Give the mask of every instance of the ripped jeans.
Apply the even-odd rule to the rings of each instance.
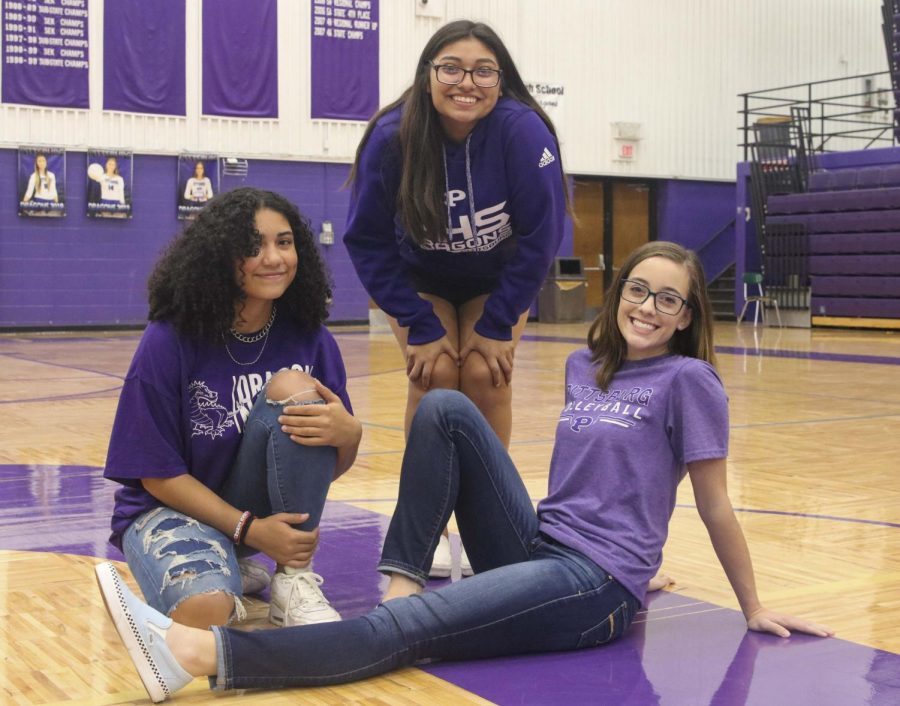
[[[257,553],[249,547],[236,547],[229,536],[184,514],[167,507],[159,507],[142,514],[129,526],[123,537],[123,550],[129,566],[147,602],[167,616],[185,599],[195,595],[221,591],[238,598],[242,597],[241,580],[237,562],[239,557]],[[264,389],[259,394],[245,425],[242,441],[229,476],[219,495],[232,505],[262,517],[281,512],[306,512],[311,516],[297,529],[310,530],[318,526],[336,464],[336,449],[332,447],[299,445],[283,433],[277,419],[286,400],[277,403],[268,401]],[[322,404],[322,400],[309,400],[308,404]],[[291,400],[289,404],[305,404]]]

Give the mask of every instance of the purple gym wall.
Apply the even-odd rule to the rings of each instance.
[[[666,240],[679,243],[698,252],[703,263],[708,280],[715,279],[735,261],[734,240],[734,226],[730,225],[735,216],[735,183],[677,180],[668,180],[657,183],[657,235],[659,240]],[[726,229],[712,243],[710,239],[724,227]]]
[[[16,150],[0,150],[0,180],[3,196],[0,200],[0,328],[60,328],[82,326],[141,326],[146,320],[146,279],[163,246],[184,226],[175,217],[174,200],[176,156],[134,155],[133,219],[125,221],[88,219],[85,214],[86,162],[85,152],[67,151],[68,208],[65,219],[20,218],[16,214]],[[320,246],[335,283],[331,321],[368,320],[367,296],[359,283],[341,240],[350,192],[341,188],[350,167],[344,164],[251,160],[247,178],[223,177],[222,186],[225,190],[245,184],[278,191],[294,202],[309,219],[316,234],[325,219],[334,224],[335,245]]]
[[[60,219],[21,218],[16,215],[16,195],[13,181],[16,171],[16,150],[0,150],[0,188],[5,195],[0,201],[0,328],[59,328],[89,326],[142,326],[146,319],[146,280],[163,247],[185,225],[174,216],[176,156],[134,155],[133,218],[127,221],[90,219],[85,216],[86,162],[85,152],[67,151],[67,217]],[[335,244],[319,246],[334,279],[334,299],[330,321],[368,322],[368,297],[360,284],[342,242],[350,191],[342,188],[350,167],[346,164],[258,160],[250,160],[247,178],[222,176],[221,187],[225,191],[245,184],[278,191],[298,205],[318,234],[325,219],[333,222]],[[734,184],[675,180],[658,182],[658,237],[697,248],[731,219],[735,203]],[[568,224],[558,255],[572,255],[572,228]],[[730,231],[719,239],[728,245],[725,260],[735,258]],[[716,262],[703,257],[710,276],[716,273]]]

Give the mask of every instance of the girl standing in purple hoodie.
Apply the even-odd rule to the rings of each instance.
[[[361,281],[376,304],[386,313],[405,358],[409,382],[405,426],[407,432],[421,398],[431,388],[459,390],[476,404],[504,445],[509,446],[512,421],[512,379],[515,350],[533,303],[563,236],[568,197],[555,130],[550,120],[528,92],[507,49],[494,31],[484,24],[461,20],[445,25],[434,34],[422,51],[412,85],[396,100],[373,117],[360,144],[350,179],[353,189],[345,242]],[[432,576],[449,576],[449,545],[444,538],[439,547]]]

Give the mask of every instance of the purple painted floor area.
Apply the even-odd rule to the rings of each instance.
[[[627,636],[608,646],[576,652],[514,657],[467,663],[445,663],[426,666],[424,670],[501,705],[573,706],[583,704],[642,706],[658,704],[733,706],[745,705],[838,706],[884,706],[900,704],[900,656],[836,639],[825,640],[799,635],[786,640],[747,631],[741,613],[671,593],[654,595],[647,612],[639,613]]]
[[[642,706],[659,704],[723,706],[789,704],[793,706],[895,706],[900,703],[900,656],[840,640],[796,636],[786,640],[748,632],[739,613],[674,593],[654,595],[647,612],[640,613],[626,637],[608,646],[576,652],[533,655],[480,661],[432,664],[423,669],[499,705],[579,706],[583,704]],[[7,466],[0,466],[0,550],[49,551],[122,559],[106,542],[114,484],[104,481],[99,469],[83,466]],[[330,502],[326,508],[315,569],[325,577],[327,596],[346,618],[360,615],[375,605],[381,594],[382,578],[374,571],[388,519],[383,516],[342,503]]]

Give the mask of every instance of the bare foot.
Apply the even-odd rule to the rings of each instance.
[[[412,579],[401,574],[392,573],[388,587],[382,598],[382,603],[395,598],[399,598],[421,593],[423,589],[421,585]]]
[[[648,582],[647,592],[651,592],[660,590],[670,585],[674,585],[675,581],[667,575],[660,572]]]

